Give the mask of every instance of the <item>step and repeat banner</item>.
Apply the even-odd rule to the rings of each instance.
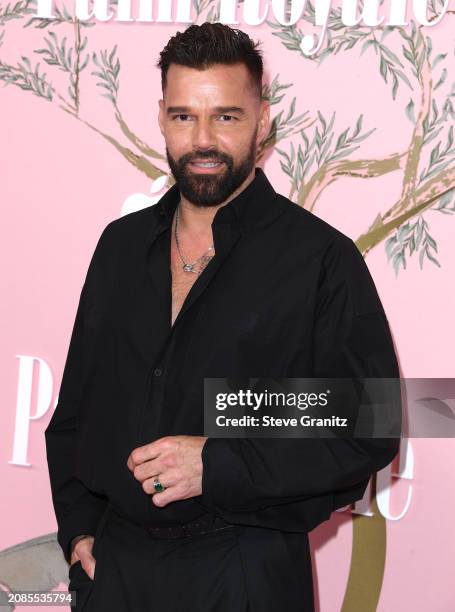
[[[2,208],[2,335],[1,350],[0,475],[2,486],[0,534],[0,589],[65,590],[68,570],[58,546],[46,458],[44,432],[57,402],[62,373],[79,296],[93,250],[104,227],[111,220],[155,204],[173,182],[157,120],[161,83],[157,60],[168,39],[191,24],[218,21],[241,29],[261,45],[265,67],[263,94],[271,104],[271,131],[261,145],[258,160],[275,189],[352,238],[368,264],[387,314],[404,378],[454,378],[455,158],[454,130],[455,120],[455,5],[437,0],[391,1],[263,0],[127,0],[63,3],[51,0],[0,1],[0,197]],[[398,457],[371,480],[362,501],[341,510],[311,532],[316,609],[322,612],[453,612],[454,488],[454,444],[451,436],[403,437]]]

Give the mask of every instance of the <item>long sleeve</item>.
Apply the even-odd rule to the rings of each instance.
[[[362,498],[370,476],[390,463],[399,450],[400,438],[303,438],[299,439],[269,438],[209,438],[203,447],[202,458],[203,464],[202,503],[232,522],[270,527],[285,530],[309,530],[328,518],[333,510]],[[351,239],[337,240],[329,246],[324,254],[316,299],[312,338],[312,377],[317,378],[349,378],[354,377],[399,378],[399,369],[386,317],[367,266]],[[308,378],[308,372],[291,374]]]
[[[107,226],[100,237],[91,260],[81,292],[64,369],[57,405],[45,432],[47,459],[54,509],[58,525],[58,540],[66,560],[70,563],[71,551],[71,540],[76,536],[82,534],[94,535],[99,520],[105,509],[107,502],[106,498],[91,491],[75,476],[75,466],[80,408],[93,354],[93,327],[88,320],[96,303],[96,292],[99,291],[98,270],[100,255],[107,232]]]

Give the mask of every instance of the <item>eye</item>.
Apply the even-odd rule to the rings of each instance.
[[[219,116],[222,117],[229,119],[227,120],[229,121],[222,121],[225,122],[232,122],[229,120],[234,120],[237,118],[235,117],[230,115],[224,114]]]
[[[175,120],[180,117],[181,119],[181,117],[185,117],[186,118],[191,116],[188,114],[177,114],[172,117],[173,120]]]

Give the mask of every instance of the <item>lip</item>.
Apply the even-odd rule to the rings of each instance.
[[[214,160],[210,160],[204,159],[206,160],[194,160],[188,163],[194,172],[201,173],[214,173],[218,172],[220,168],[224,165],[225,162],[219,161],[217,166],[211,167],[205,167],[207,168],[197,166],[196,163],[214,163]]]

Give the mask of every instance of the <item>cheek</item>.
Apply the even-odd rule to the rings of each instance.
[[[218,135],[220,144],[224,145],[237,155],[241,156],[250,148],[254,135],[254,131],[250,124],[243,123],[229,130],[225,128],[225,131],[220,131]]]
[[[169,130],[166,134],[166,141],[167,145],[170,150],[176,151],[180,150],[184,148],[184,144],[188,139],[188,134],[183,131]]]
[[[175,138],[166,138],[166,145],[169,152],[172,157],[177,161],[184,155],[188,154],[192,149],[190,141],[182,135],[181,137]]]
[[[240,129],[229,134],[224,133],[218,135],[218,146],[220,150],[227,153],[236,159],[242,158],[249,149],[250,141]]]

